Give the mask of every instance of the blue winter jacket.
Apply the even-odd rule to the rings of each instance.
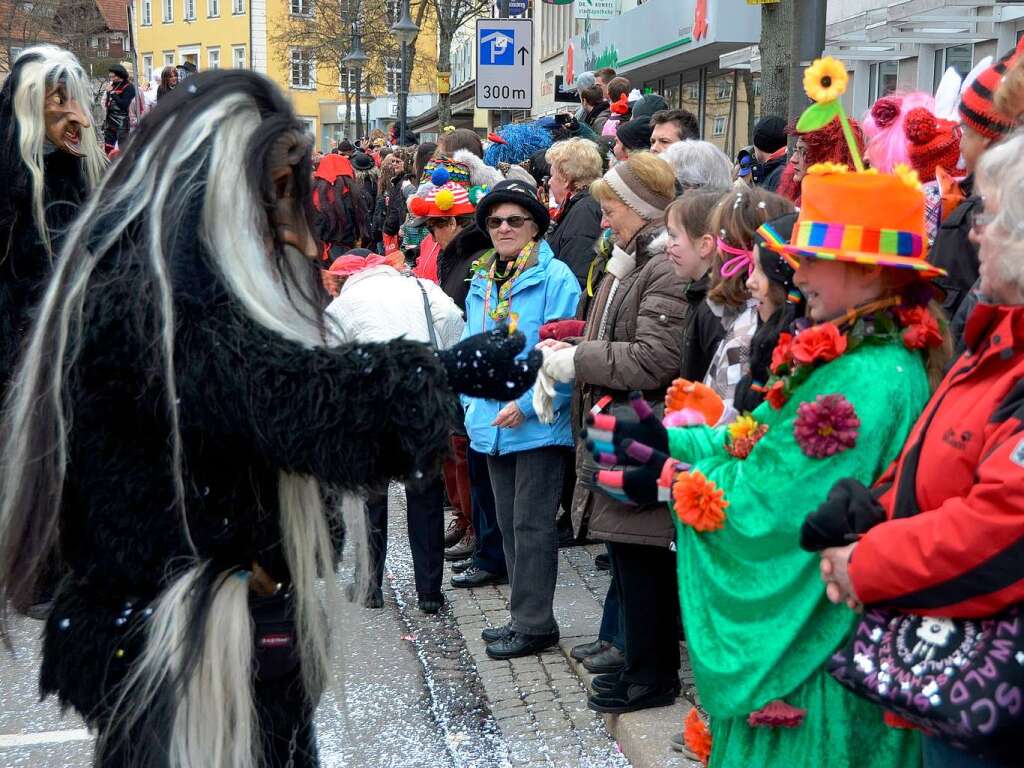
[[[574,442],[570,419],[571,385],[559,386],[553,407],[557,418],[550,426],[540,423],[534,410],[532,388],[516,400],[525,418],[521,425],[513,429],[496,427],[492,424],[498,413],[507,403],[489,399],[463,397],[466,428],[473,450],[488,454],[506,454],[548,446],[572,446]],[[538,343],[540,327],[550,321],[575,317],[581,291],[576,277],[568,266],[555,258],[549,245],[541,239],[532,260],[514,283],[510,295],[510,312],[518,316],[518,329],[527,337],[523,357]],[[475,273],[472,277],[465,307],[467,320],[463,338],[494,328],[497,323],[485,314],[485,296],[488,276]],[[497,303],[497,291],[492,289],[491,308]]]

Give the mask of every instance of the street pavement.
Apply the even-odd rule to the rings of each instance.
[[[347,604],[338,623],[335,670],[340,680],[325,696],[318,711],[317,725],[322,766],[331,768],[516,768],[520,766],[566,768],[631,768],[630,757],[637,768],[687,768],[690,764],[668,750],[667,739],[691,705],[692,689],[675,706],[616,718],[599,716],[586,708],[585,675],[566,658],[570,645],[593,638],[609,577],[592,566],[597,547],[562,550],[555,610],[563,638],[561,647],[528,658],[497,662],[486,657],[479,631],[508,621],[508,586],[456,591],[445,586],[448,602],[436,617],[418,611],[406,533],[404,496],[396,485],[391,492],[390,536],[384,609],[372,610]],[[0,648],[0,768],[85,768],[90,765],[93,739],[73,712],[62,716],[55,700],[38,701],[38,623],[20,618],[13,627],[14,656]],[[342,582],[349,580],[343,567]]]

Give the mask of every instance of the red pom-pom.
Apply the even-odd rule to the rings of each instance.
[[[415,216],[426,216],[429,210],[429,204],[424,198],[414,197],[410,199],[408,207],[410,212]]]
[[[918,107],[910,111],[907,116],[904,125],[906,137],[912,142],[919,145],[927,144],[936,136],[938,129],[935,116],[925,108]]]

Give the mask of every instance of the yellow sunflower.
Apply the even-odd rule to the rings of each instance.
[[[758,425],[757,421],[750,415],[741,415],[735,421],[728,425],[727,429],[731,438],[735,440],[750,436],[757,429]]]
[[[893,174],[901,180],[904,184],[912,189],[921,190],[922,186],[917,171],[905,164],[900,163],[893,166]]]
[[[845,91],[848,83],[848,76],[845,66],[837,60],[831,57],[825,57],[815,61],[805,72],[803,83],[806,94],[811,100],[819,103],[835,101],[840,98]]]

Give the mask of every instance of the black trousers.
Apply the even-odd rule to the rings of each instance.
[[[674,683],[678,678],[680,659],[678,636],[678,618],[679,610],[675,561],[674,553],[663,547],[611,542],[608,547],[618,587],[622,614],[626,662],[622,677],[625,681],[645,685],[658,685]]]
[[[487,463],[487,455],[467,448],[467,464],[471,489],[472,511],[472,521],[476,537],[476,546],[473,557],[474,564],[477,568],[494,574],[503,575],[507,574],[502,535],[498,525],[494,495]]]
[[[437,599],[441,597],[444,549],[444,488],[442,480],[440,476],[420,487],[406,486],[407,512],[407,528],[412,556],[416,589],[420,599]],[[385,493],[371,493],[367,499],[367,526],[371,588],[380,588],[383,582],[384,565],[387,551],[388,497]]]

